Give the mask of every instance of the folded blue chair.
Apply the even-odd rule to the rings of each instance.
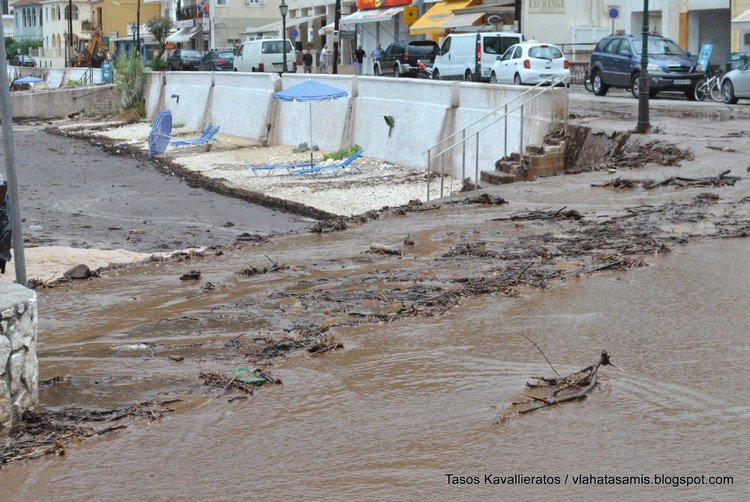
[[[150,156],[164,153],[169,145],[171,137],[172,123],[172,116],[170,110],[162,110],[157,114],[148,137],[148,155]]]

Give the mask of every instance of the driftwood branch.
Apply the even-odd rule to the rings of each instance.
[[[535,377],[536,383],[527,383],[527,387],[533,389],[533,393],[524,393],[526,401],[511,403],[515,407],[501,417],[501,421],[507,420],[510,414],[514,412],[525,414],[562,403],[583,399],[597,386],[599,369],[603,366],[612,366],[622,371],[624,371],[612,363],[607,352],[603,351],[595,363],[591,365],[564,377],[553,378]]]

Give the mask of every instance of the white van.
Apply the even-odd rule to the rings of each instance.
[[[447,79],[473,81],[489,81],[493,63],[511,46],[524,40],[523,34],[508,32],[477,32],[473,33],[451,33],[443,41],[438,54],[433,65],[433,79]]]
[[[292,43],[289,39],[284,40],[280,38],[270,38],[247,41],[243,43],[235,56],[233,66],[233,71],[246,72],[282,72],[283,68],[283,55],[285,49],[287,54],[287,71],[292,72],[296,72],[296,65],[295,52]]]

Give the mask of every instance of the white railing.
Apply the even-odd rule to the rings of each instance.
[[[508,156],[508,117],[510,113],[520,109],[519,153],[523,152],[524,120],[523,107],[540,96],[562,84],[567,84],[568,77],[550,77],[515,97],[499,107],[487,113],[461,130],[456,132],[445,138],[424,152],[427,156],[427,201],[430,201],[430,183],[433,161],[440,161],[441,176],[440,197],[444,197],[445,156],[460,145],[462,149],[462,182],[465,178],[466,168],[466,141],[475,138],[475,183],[479,185],[479,133],[501,120],[504,120],[504,155]],[[467,135],[467,131],[475,127],[479,128],[474,132]],[[455,141],[446,147],[441,146],[452,140]],[[565,126],[567,134],[567,112],[565,118]],[[481,125],[486,119],[492,120],[488,123]],[[544,86],[546,87],[539,92],[533,92]],[[519,100],[523,101],[512,106],[511,105]],[[502,111],[501,115],[496,115]],[[532,93],[531,97],[527,97]]]

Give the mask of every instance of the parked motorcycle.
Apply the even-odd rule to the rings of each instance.
[[[433,74],[433,70],[431,66],[428,66],[420,60],[417,60],[417,65],[419,68],[417,74],[417,78],[432,79]]]

